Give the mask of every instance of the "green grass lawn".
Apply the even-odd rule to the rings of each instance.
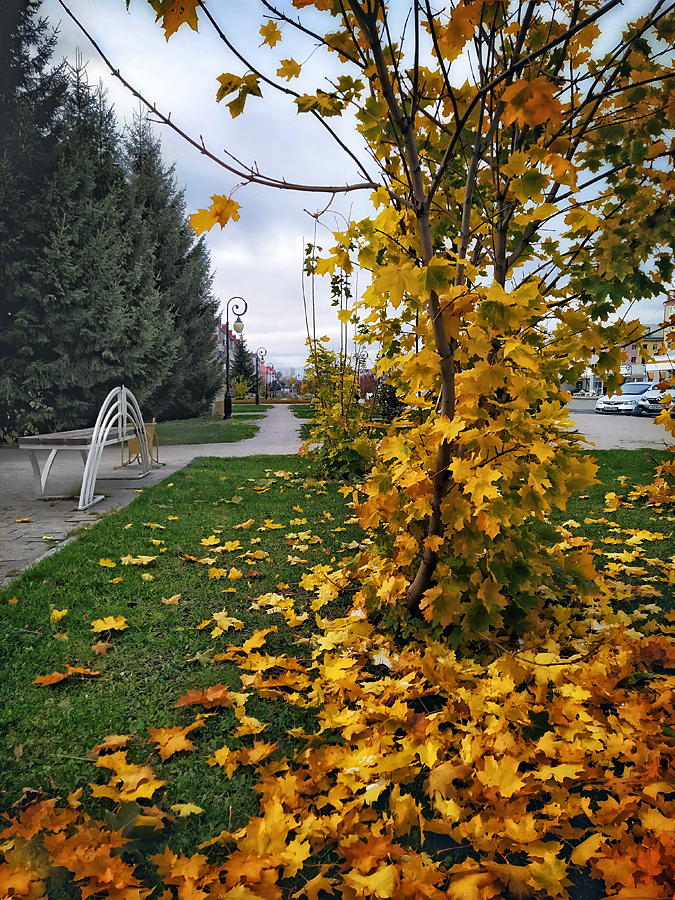
[[[3,688],[0,710],[0,810],[9,813],[25,787],[44,790],[48,796],[63,796],[82,787],[86,812],[116,828],[133,809],[121,809],[109,800],[92,798],[89,785],[106,785],[111,771],[92,762],[89,752],[109,735],[125,735],[129,762],[143,765],[149,761],[165,793],[162,808],[191,803],[203,809],[156,832],[134,831],[142,857],[160,851],[168,843],[173,852],[195,853],[200,843],[243,826],[259,810],[255,768],[244,763],[227,776],[220,765],[209,765],[208,759],[226,744],[234,751],[251,747],[252,735],[233,708],[205,709],[204,726],[190,731],[194,752],[179,752],[161,762],[149,729],[190,726],[201,707],[175,705],[184,694],[220,683],[242,692],[242,670],[230,660],[217,658],[231,646],[249,646],[249,663],[259,658],[265,674],[276,671],[273,658],[292,657],[311,669],[311,636],[318,633],[330,653],[330,632],[322,633],[308,604],[310,596],[299,583],[304,571],[318,565],[333,565],[344,549],[354,550],[363,536],[336,484],[314,481],[307,462],[291,456],[201,460],[141,493],[131,505],[104,518],[89,531],[0,591],[0,666]],[[653,508],[629,496],[634,485],[651,481],[655,464],[669,454],[640,451],[593,451],[603,482],[572,498],[566,511],[553,514],[541,534],[560,528],[550,539],[589,538],[604,552],[595,557],[599,568],[613,564],[612,552],[636,553],[631,578],[644,588],[659,574],[659,562],[675,557],[674,518],[669,508]],[[267,697],[247,687],[246,714],[260,731],[252,741],[274,745],[267,765],[305,749],[320,707],[307,708]],[[99,673],[44,686],[33,683],[37,677],[64,671],[66,664]],[[272,592],[295,609],[297,622],[269,610],[263,599]],[[321,610],[320,617],[344,614],[346,597]],[[673,595],[660,579],[663,596],[654,601],[667,610],[674,606]],[[113,620],[95,632],[91,623],[122,616],[127,627],[118,631]],[[54,900],[80,896],[66,887],[49,896]],[[629,544],[642,531],[650,536]]]
[[[252,405],[252,409],[245,408],[241,409],[234,407],[232,420],[225,420],[218,416],[202,417],[190,419],[169,421],[157,424],[156,432],[159,438],[160,446],[209,443],[224,443],[235,442],[253,437],[259,429],[254,420],[265,418],[265,408]]]
[[[132,734],[130,760],[148,759],[148,729],[193,722],[195,708],[174,708],[181,693],[218,682],[239,689],[238,669],[231,663],[212,663],[210,658],[232,643],[240,645],[257,629],[277,628],[267,636],[264,652],[309,656],[301,641],[312,631],[312,617],[291,631],[283,617],[252,605],[259,595],[280,590],[301,609],[306,593],[298,584],[305,565],[329,562],[342,543],[359,538],[358,525],[343,523],[353,515],[335,486],[313,482],[307,463],[296,457],[251,457],[239,459],[204,459],[140,494],[130,506],[105,518],[76,541],[23,575],[0,593],[0,650],[3,702],[0,708],[0,811],[8,811],[26,786],[61,795],[93,783],[106,783],[108,774],[87,761],[88,752],[110,734]],[[176,755],[159,766],[170,804],[194,802],[206,812],[179,822],[176,835],[177,846],[191,847],[222,829],[239,827],[256,811],[258,800],[245,766],[228,780],[220,768],[206,765],[207,752],[219,748],[237,725],[233,710],[223,710],[195,739],[201,752]],[[248,714],[269,723],[263,738],[279,744],[275,757],[297,750],[302,743],[288,735],[288,729],[308,724],[314,714],[250,696]],[[49,687],[33,684],[35,677],[63,670],[67,663],[101,672],[89,680],[70,679]],[[214,638],[212,614],[224,612],[244,625]],[[123,615],[127,629],[92,632],[92,621]],[[241,571],[241,578],[208,577],[212,568]],[[93,815],[103,815],[111,803],[93,800],[86,805]],[[122,557],[155,557],[146,565],[122,565]],[[238,540],[239,549],[215,551],[211,547]],[[58,622],[50,622],[51,611],[68,611]],[[94,649],[99,642],[111,644],[103,656]],[[99,564],[103,558],[115,563],[115,568]]]
[[[298,418],[311,419],[314,417],[316,410],[312,403],[294,403],[292,407],[294,415]]]
[[[636,570],[632,573],[618,576],[634,584],[640,584],[662,574],[660,563],[668,565],[675,554],[675,510],[667,507],[647,506],[642,499],[631,497],[631,492],[636,486],[650,483],[653,479],[656,465],[673,457],[666,451],[648,449],[589,451],[588,457],[597,461],[599,483],[572,496],[564,512],[554,508],[549,517],[550,524],[565,526],[572,536],[593,541],[596,555],[596,568],[614,567],[626,564]],[[675,591],[661,583],[658,588],[663,594],[657,601],[666,611],[675,608]],[[616,556],[609,555],[623,552],[626,541],[631,542],[626,549],[635,558],[618,560]],[[616,500],[606,500],[606,494],[616,494]],[[663,535],[664,539],[650,538],[646,535]]]
[[[257,405],[253,402],[245,401],[235,401],[233,403],[233,414],[246,413],[253,413],[266,411],[272,407],[272,404],[261,401],[261,403]]]

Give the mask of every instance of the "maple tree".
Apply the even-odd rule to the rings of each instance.
[[[631,25],[617,18],[619,1],[567,0],[554,5],[500,0],[457,0],[441,11],[419,0],[402,9],[378,0],[294,0],[292,7],[262,1],[261,50],[254,61],[241,52],[206,3],[150,0],[168,40],[179,27],[209,22],[236,59],[237,70],[218,77],[217,97],[235,118],[272,89],[290,96],[298,112],[314,116],[352,159],[362,180],[341,187],[294,184],[230,159],[220,162],[241,180],[283,189],[340,192],[370,190],[374,214],[339,231],[329,256],[316,262],[316,273],[348,278],[356,266],[371,273],[371,285],[339,314],[343,321],[358,315],[363,339],[379,346],[379,367],[401,393],[408,407],[379,444],[374,468],[359,497],[361,522],[377,534],[379,543],[353,569],[367,602],[419,614],[439,628],[478,632],[504,623],[521,629],[547,590],[557,594],[590,575],[587,558],[553,553],[539,538],[532,524],[594,478],[594,466],[580,455],[577,436],[567,431],[562,384],[574,383],[593,352],[598,355],[597,371],[611,389],[618,384],[623,345],[640,335],[637,321],[612,320],[623,302],[657,294],[672,272],[671,177],[669,163],[675,107],[672,98],[674,5],[658,1]],[[288,35],[328,51],[327,71],[345,70],[311,93],[293,89],[304,67],[281,50]],[[198,231],[237,220],[239,205],[230,194],[216,197],[191,220]],[[367,150],[367,162],[331,126],[334,118],[349,117]],[[612,42],[602,30],[606,27],[622,35]],[[278,59],[275,79],[264,74]]]

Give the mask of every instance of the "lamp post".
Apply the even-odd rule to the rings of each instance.
[[[233,304],[233,311],[237,318],[234,323],[233,328],[238,335],[241,335],[244,325],[240,317],[247,312],[247,303],[242,297],[234,296],[227,301],[226,308],[226,392],[224,400],[224,413],[223,418],[228,419],[232,417],[232,397],[230,387],[230,343],[229,320],[229,308],[232,301],[240,300],[243,304],[242,310],[237,303]]]
[[[256,381],[255,404],[259,406],[259,367],[260,363],[264,363],[264,360],[267,352],[266,349],[261,347],[256,350]]]

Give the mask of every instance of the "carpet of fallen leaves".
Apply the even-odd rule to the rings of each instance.
[[[126,759],[132,735],[108,735],[90,752],[93,765],[106,772],[107,784],[91,784],[91,795],[109,802],[119,827],[89,817],[81,790],[61,799],[27,794],[0,835],[0,898],[48,898],[48,882],[61,872],[79,887],[82,897],[259,900],[346,898],[485,900],[492,898],[578,897],[581,886],[595,880],[600,895],[623,900],[668,900],[675,891],[675,613],[655,624],[658,607],[637,605],[659,594],[656,579],[631,585],[615,580],[617,560],[610,559],[593,597],[558,606],[553,601],[526,640],[507,644],[492,636],[469,658],[431,639],[397,648],[357,605],[337,619],[326,613],[347,582],[346,569],[319,565],[302,576],[305,600],[279,592],[259,595],[253,603],[294,628],[314,615],[317,630],[298,656],[270,655],[264,646],[274,624],[208,660],[235,663],[241,675],[239,691],[218,683],[177,696],[175,706],[194,708],[194,722],[149,729],[149,757],[141,764]],[[202,812],[189,803],[164,808],[159,765],[177,752],[199,753],[199,738],[224,708],[234,710],[238,726],[233,734],[249,743],[234,750],[226,743],[206,760],[229,778],[241,766],[251,767],[260,797],[260,812],[241,829],[214,835],[191,856],[172,852],[170,827],[176,818]],[[277,745],[261,736],[268,724],[251,716],[246,703],[254,695],[317,712],[315,733],[294,730],[305,746],[292,758],[278,758]],[[154,872],[135,855],[134,828],[166,829],[166,848],[152,856]],[[658,533],[618,534],[608,520],[608,539],[619,539],[627,556]],[[200,624],[218,634],[239,630],[242,622],[221,612]],[[68,677],[93,678],[97,672],[71,666],[36,681],[43,687]],[[205,566],[212,561],[193,558],[211,577],[238,580],[239,570]],[[580,547],[571,520],[561,532],[561,552]],[[236,532],[202,540],[239,548]],[[658,560],[661,582],[670,582],[673,564]],[[616,600],[635,599],[634,612],[616,611]],[[117,620],[104,626],[123,629],[126,623]],[[619,502],[608,496],[607,513]]]

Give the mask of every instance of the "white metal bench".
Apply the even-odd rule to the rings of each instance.
[[[106,398],[100,410],[94,427],[54,433],[21,437],[18,441],[19,448],[28,452],[34,473],[37,499],[50,499],[45,496],[46,483],[58,451],[67,450],[80,452],[85,466],[82,482],[78,510],[84,510],[103,499],[103,495],[94,496],[97,473],[103,450],[107,446],[121,444],[135,437],[139,444],[141,472],[135,477],[142,478],[151,471],[151,461],[147,443],[146,432],[139,406],[133,394],[124,385],[112,390]],[[49,454],[41,471],[36,451],[47,450]]]

